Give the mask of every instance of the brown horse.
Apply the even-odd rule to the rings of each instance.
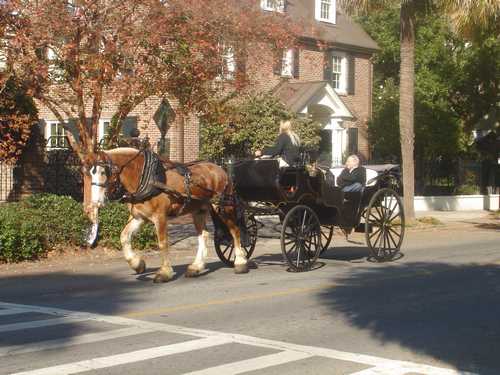
[[[206,229],[206,222],[210,210],[215,209],[212,200],[232,193],[232,186],[228,176],[222,168],[210,162],[193,163],[187,167],[192,174],[188,181],[174,168],[175,164],[166,160],[162,160],[165,170],[166,181],[160,193],[147,199],[128,203],[130,217],[121,234],[121,242],[124,255],[130,267],[138,273],[144,273],[146,269],[145,261],[133,251],[131,244],[132,237],[147,220],[154,224],[162,259],[162,263],[154,278],[154,282],[165,282],[171,280],[174,274],[169,258],[167,222],[168,218],[191,213],[198,237],[198,249],[194,262],[188,266],[186,277],[198,276],[205,268],[204,258],[207,254],[208,233]],[[138,191],[145,162],[145,152],[130,148],[117,148],[112,150],[99,152],[91,156],[88,162],[91,167],[92,186],[91,201],[96,218],[98,209],[104,205],[106,198],[106,190],[112,190],[119,182],[130,195]],[[240,242],[240,231],[237,225],[235,208],[229,205],[221,207],[219,216],[227,226],[235,244],[235,273],[248,273],[247,259]]]

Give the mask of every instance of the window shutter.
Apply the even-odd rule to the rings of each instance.
[[[330,82],[332,81],[332,52],[330,51],[326,51],[324,55],[325,59],[324,64],[324,80]]]
[[[349,54],[347,57],[348,66],[347,71],[348,76],[347,81],[348,79],[347,86],[347,92],[350,96],[355,94],[355,59],[353,55]]]
[[[300,54],[300,50],[297,48],[295,48],[293,54],[293,77],[297,79],[299,78],[299,69],[300,63],[299,65]]]
[[[283,54],[284,53],[283,50],[276,50],[274,54],[274,63],[273,70],[275,75],[281,76],[282,72]]]
[[[241,77],[243,77],[246,73],[246,63],[247,59],[246,52],[245,50],[238,50],[235,59],[236,57],[236,66],[237,74]]]
[[[358,128],[348,128],[348,152],[350,155],[359,153],[358,152]]]

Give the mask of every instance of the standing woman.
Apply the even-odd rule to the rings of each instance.
[[[292,124],[290,120],[281,121],[280,126],[280,133],[274,146],[270,147],[265,147],[262,151],[258,150],[255,152],[255,156],[259,157],[261,156],[266,157],[278,157],[280,169],[282,167],[294,166],[299,161],[300,153],[300,139],[296,133],[292,129]]]

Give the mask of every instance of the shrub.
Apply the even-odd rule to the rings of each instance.
[[[73,245],[80,246],[84,244],[84,230],[88,227],[89,223],[87,218],[84,214],[81,204],[68,196],[61,196],[50,194],[37,194],[26,199],[22,202],[24,206],[33,211],[34,216],[43,217],[42,225],[46,235],[47,247],[52,248],[58,245]]]
[[[99,230],[99,240],[102,245],[109,246],[117,249],[121,248],[120,237],[121,231],[127,223],[129,216],[129,212],[126,205],[115,202],[111,202],[99,211],[99,221],[100,225]],[[153,248],[157,246],[155,230],[154,226],[148,222],[134,237],[133,244],[134,248],[140,249]]]
[[[43,221],[41,216],[33,215],[33,211],[26,208],[19,204],[10,204],[2,206],[0,210],[0,261],[13,262],[34,259],[44,254],[46,248],[45,233],[42,224]]]
[[[83,212],[81,204],[70,197],[47,194],[38,194],[30,197],[19,203],[11,203],[0,206],[0,262],[15,262],[35,259],[43,256],[50,250],[56,247],[75,246],[84,245],[84,234],[90,224]],[[100,243],[117,249],[121,248],[120,239],[120,234],[128,219],[129,214],[126,205],[117,203],[111,203],[99,211],[100,226]],[[156,247],[156,236],[154,226],[146,224],[143,228],[134,238],[134,248],[141,249]]]

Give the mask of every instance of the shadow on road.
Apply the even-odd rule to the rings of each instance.
[[[395,266],[386,264],[374,265],[335,280],[337,286],[318,295],[322,302],[330,308],[333,314],[342,314],[354,326],[371,332],[381,343],[396,343],[418,353],[422,353],[461,369],[486,374],[500,373],[500,359],[498,345],[500,339],[500,266],[476,264],[472,265],[455,265],[443,263],[406,263]]]

